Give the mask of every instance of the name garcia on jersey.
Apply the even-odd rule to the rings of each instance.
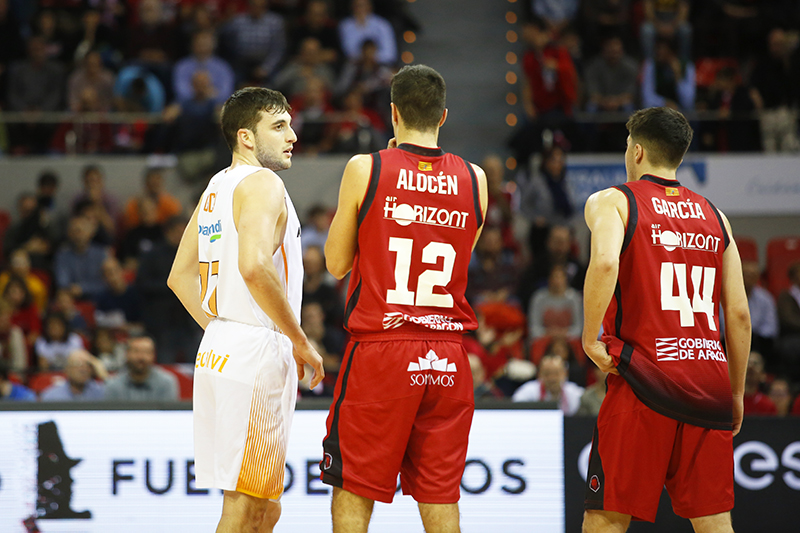
[[[652,204],[656,213],[670,218],[691,219],[698,219],[707,220],[700,204],[687,199],[686,201],[672,202],[662,198],[652,197]]]

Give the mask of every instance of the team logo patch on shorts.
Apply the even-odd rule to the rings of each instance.
[[[592,491],[596,493],[600,488],[600,483],[599,479],[597,475],[593,475],[590,480],[589,483],[589,487]]]
[[[323,465],[322,466],[323,470],[328,470],[332,467],[333,459],[331,455],[332,454],[326,453],[324,455]]]

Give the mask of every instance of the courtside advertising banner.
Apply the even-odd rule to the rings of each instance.
[[[42,532],[214,532],[221,510],[222,492],[197,488],[194,476],[191,411],[12,411],[0,413],[0,532],[34,531],[36,527]],[[564,524],[563,421],[560,410],[476,410],[460,498],[463,532],[489,531],[528,532],[534,525],[537,532],[563,532]],[[295,415],[288,454],[282,517],[275,531],[330,531],[330,487],[319,482],[319,468],[327,411],[299,410]],[[398,493],[392,505],[376,504],[370,530],[385,533],[423,531],[415,501]]]

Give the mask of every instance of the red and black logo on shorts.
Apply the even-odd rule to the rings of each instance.
[[[600,488],[600,483],[599,479],[597,475],[593,475],[590,480],[589,483],[589,487],[592,491],[596,493]]]
[[[324,460],[323,469],[326,470],[330,469],[332,465],[333,459],[331,455],[332,454],[326,453],[324,455]]]

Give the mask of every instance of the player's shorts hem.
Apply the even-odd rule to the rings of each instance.
[[[655,512],[635,509],[623,504],[619,504],[612,502],[605,501],[601,503],[587,500],[584,504],[584,509],[588,511],[605,511],[618,513],[631,516],[632,520],[643,521],[654,523],[656,518],[657,510],[657,507]]]
[[[441,505],[458,503],[460,499],[460,492],[454,497],[445,497],[440,494],[434,495],[429,495],[419,494],[419,492],[407,492],[403,491],[403,494],[411,496],[416,502],[426,504],[439,504]]]
[[[682,518],[689,519],[699,518],[729,512],[733,509],[734,503],[732,499],[716,505],[710,505],[706,507],[694,508],[682,508],[678,509],[673,506],[673,512]]]
[[[283,492],[277,495],[266,495],[260,494],[243,489],[238,488],[234,490],[240,493],[260,499],[274,501],[279,501],[283,493]]]
[[[377,489],[360,483],[342,480],[343,481],[339,488],[359,496],[384,503],[392,503],[396,491],[389,491]]]

